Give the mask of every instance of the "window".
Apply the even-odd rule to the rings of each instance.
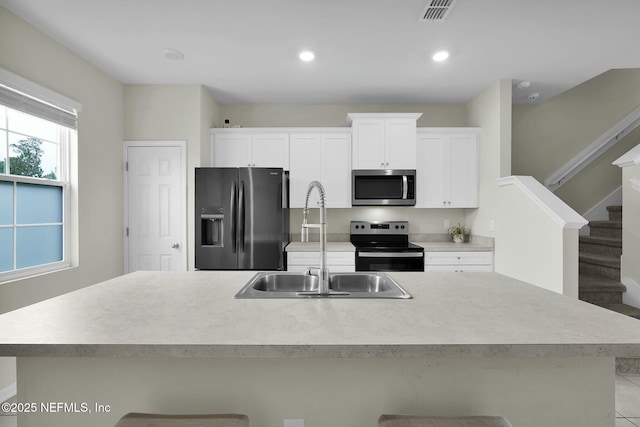
[[[0,282],[66,268],[70,265],[69,256],[69,195],[70,191],[69,154],[70,143],[75,137],[75,111],[71,113],[5,85],[0,71]]]

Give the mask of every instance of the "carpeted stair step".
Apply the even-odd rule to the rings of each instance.
[[[579,270],[580,274],[596,276],[601,276],[619,281],[620,279],[620,258],[608,256],[585,253],[580,252],[579,255]]]
[[[579,236],[579,251],[582,253],[588,253],[607,256],[620,257],[622,253],[622,239],[605,237],[583,236]]]
[[[622,206],[617,205],[619,206],[607,206],[606,208],[608,212],[610,221],[616,221],[621,222],[622,220]]]
[[[617,238],[622,239],[622,221],[589,221],[590,233],[591,236],[602,237]]]
[[[635,307],[624,304],[606,304],[601,306],[602,307],[633,318],[640,319],[640,309]],[[640,328],[640,323],[639,326]]]
[[[622,295],[626,290],[626,286],[615,280],[610,279],[598,276],[595,276],[584,274],[579,275],[579,299],[586,302],[601,306],[605,304],[622,304]]]

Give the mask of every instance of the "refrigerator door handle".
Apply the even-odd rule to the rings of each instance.
[[[231,239],[232,253],[236,253],[236,205],[237,201],[236,192],[236,181],[233,181],[231,186],[230,205],[231,227]]]
[[[244,252],[245,240],[245,211],[244,188],[244,181],[240,181],[239,198],[238,218],[239,226],[238,236],[239,244],[239,251]]]

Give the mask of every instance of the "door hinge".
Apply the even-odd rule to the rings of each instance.
[[[129,237],[129,227],[126,227],[126,237]]]
[[[128,161],[126,162],[125,163],[125,171],[128,171],[129,167],[128,165]]]

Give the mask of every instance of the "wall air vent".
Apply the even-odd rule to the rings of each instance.
[[[435,22],[441,22],[446,19],[457,0],[430,0],[425,8],[422,12],[419,19],[420,21]]]

